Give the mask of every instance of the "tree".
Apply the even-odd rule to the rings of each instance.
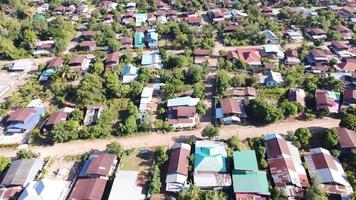
[[[104,64],[102,60],[101,59],[97,59],[90,69],[91,73],[93,73],[99,75],[103,72],[105,68],[104,69]]]
[[[127,134],[131,134],[137,132],[137,120],[135,116],[134,115],[130,115],[125,121],[124,126],[125,124],[125,130]]]
[[[61,122],[55,125],[51,131],[50,132],[49,137],[53,144],[54,143],[60,143],[67,142],[73,140],[78,139],[78,133],[79,125],[78,121],[70,120],[62,122]]]
[[[250,104],[247,108],[247,112],[249,117],[260,123],[272,123],[277,121],[283,118],[283,115],[281,110],[277,108],[263,100],[259,99],[253,99]]]
[[[3,156],[0,156],[0,174],[2,174],[7,167],[11,164],[11,159]]]
[[[203,138],[204,137],[210,138],[208,139],[211,140],[213,139],[219,135],[219,130],[218,128],[211,126],[213,125],[208,124],[203,130],[201,134],[202,134]]]
[[[37,40],[37,36],[35,32],[31,30],[25,30],[23,34],[23,38],[22,43],[25,49],[30,50],[30,51],[33,50],[36,44]]]
[[[328,200],[326,193],[321,185],[320,185],[318,180],[316,179],[318,178],[313,178],[313,181],[311,186],[306,189],[304,197],[307,200]]]
[[[341,117],[340,126],[343,127],[350,129],[354,131],[356,131],[356,115],[348,113],[342,113]]]
[[[226,194],[224,192],[220,191],[213,190],[209,190],[205,192],[204,192],[202,196],[202,199],[207,200],[227,200],[228,198]]]
[[[282,111],[284,116],[287,117],[295,115],[298,113],[298,108],[294,102],[286,101],[285,101],[281,103],[280,107]]]
[[[200,66],[193,66],[191,67],[187,70],[185,82],[192,84],[196,83],[202,80],[203,80],[204,77],[203,70]]]
[[[86,74],[84,78],[81,81],[76,91],[76,100],[79,104],[84,105],[88,105],[96,103],[101,103],[104,101],[103,88],[101,80],[99,76],[94,74]]]
[[[301,145],[302,146],[307,147],[305,146],[309,145],[310,140],[312,136],[312,134],[308,128],[298,128],[294,133],[295,136],[297,140]]]
[[[16,154],[17,158],[20,159],[31,159],[38,158],[40,155],[30,150],[20,149],[22,150],[19,150]]]
[[[202,83],[196,83],[193,87],[192,97],[203,99],[205,96],[205,85]]]
[[[234,136],[230,137],[227,141],[228,146],[231,148],[235,151],[242,150],[243,146],[243,144],[238,136]]]
[[[246,85],[245,81],[245,77],[240,75],[237,75],[233,77],[230,82],[230,85],[234,87],[242,87]]]
[[[220,70],[222,71],[218,71],[216,81],[216,91],[217,95],[222,96],[224,96],[226,92],[226,90],[230,87],[229,82],[230,84],[230,78],[228,74],[225,70]]]
[[[329,115],[329,109],[325,107],[318,109],[317,112],[317,116],[320,118],[322,118],[328,115]]]
[[[340,137],[336,129],[335,128],[329,129],[326,131],[325,137],[325,140],[322,141],[325,141],[325,144],[327,148],[331,149],[337,145],[340,139]]]
[[[121,46],[119,42],[114,38],[110,38],[107,40],[107,44],[111,51],[116,51],[120,50]]]
[[[106,145],[106,151],[110,153],[114,154],[119,158],[121,158],[125,151],[124,150],[121,144],[117,142],[113,141],[115,142],[112,142]]]
[[[197,111],[198,114],[203,115],[205,114],[208,108],[206,104],[202,101],[199,101],[196,107]]]
[[[178,200],[200,200],[200,194],[201,192],[199,187],[195,185],[190,185],[192,186],[188,189],[184,189],[180,191],[178,196]]]

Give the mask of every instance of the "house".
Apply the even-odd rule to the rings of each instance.
[[[344,59],[356,56],[356,51],[350,47],[350,46],[343,42],[339,41],[332,41],[330,46],[329,47],[333,53],[334,53],[341,58]]]
[[[63,58],[59,57],[55,57],[55,58],[49,61],[47,65],[47,68],[58,68],[62,67],[64,62]]]
[[[225,20],[223,15],[221,9],[214,9],[209,11],[208,10],[208,14],[210,17],[215,23],[224,22]]]
[[[189,188],[189,185],[187,181],[188,177],[188,171],[189,159],[191,148],[192,147],[188,144],[184,143],[175,143],[170,150],[169,162],[168,167],[166,179],[166,191],[173,192],[180,192],[182,189]]]
[[[233,151],[233,157],[234,169],[232,173],[233,188],[235,195],[235,200],[252,199],[268,199],[270,195],[266,172],[258,170],[258,165],[256,155],[254,150],[244,150],[240,151]]]
[[[297,50],[289,50],[285,52],[285,59],[284,63],[289,66],[293,66],[298,65],[301,63],[300,59],[298,58],[298,54]]]
[[[353,32],[348,28],[340,24],[336,24],[338,25],[333,25],[331,28],[337,31],[341,34],[342,38],[342,39],[347,40],[351,39],[353,35]]]
[[[53,47],[54,49],[54,43],[56,43],[52,40],[49,40],[45,41],[40,41],[36,43],[36,49],[33,53],[34,56],[43,55],[49,54],[52,53]]]
[[[92,40],[94,36],[100,33],[100,31],[83,31],[82,36],[83,39],[86,40]]]
[[[141,96],[139,108],[140,113],[141,112],[149,112],[151,109],[151,105],[152,99],[154,88],[151,86],[145,86],[142,91]]]
[[[356,71],[356,59],[346,59],[342,61],[343,62],[337,64],[336,67],[337,71],[346,72],[352,72]]]
[[[35,179],[42,168],[44,164],[44,160],[42,159],[20,159],[12,162],[4,177],[1,182],[0,187],[20,186],[24,187]]]
[[[142,194],[142,187],[136,185],[138,175],[138,171],[130,171],[118,170],[115,175],[115,178],[111,188],[110,195],[109,194],[108,200],[138,200],[145,199],[145,195]]]
[[[151,32],[147,33],[146,39],[148,46],[148,47],[153,48],[159,47],[158,46],[158,33],[154,32]]]
[[[199,121],[199,117],[196,111],[196,107],[192,106],[170,106],[172,107],[168,107],[167,119],[168,123],[169,124],[174,128],[180,129],[197,127],[196,126]]]
[[[220,189],[231,186],[231,177],[228,171],[227,166],[227,156],[226,147],[225,143],[218,141],[202,140],[198,140],[200,141],[196,141],[195,146],[194,169],[193,176],[194,185],[195,185],[204,189]]]
[[[344,88],[343,97],[343,105],[356,105],[356,88]]]
[[[234,33],[237,29],[238,31],[239,26],[235,24],[227,24],[224,28],[223,33],[227,35],[228,34]]]
[[[54,113],[49,116],[45,125],[47,127],[52,127],[57,124],[67,120],[67,117],[68,119],[70,113],[62,111],[58,111]]]
[[[351,130],[343,127],[338,127],[334,129],[336,129],[340,137],[339,144],[340,148],[343,153],[350,153],[352,150],[356,150],[356,131]]]
[[[6,121],[7,126],[6,127],[6,133],[27,133],[34,129],[42,116],[45,112],[45,108],[43,107],[25,107],[27,108],[22,108],[16,109],[11,113],[10,114]]]
[[[270,172],[275,186],[285,191],[288,196],[292,198],[297,198],[303,197],[303,189],[309,186],[307,175],[302,163],[298,149],[290,142],[285,140],[281,135],[277,134],[269,134],[264,138],[268,161],[269,167]]]
[[[125,8],[127,12],[135,12],[136,8],[136,3],[132,2],[130,2],[126,4]]]
[[[327,108],[328,109],[330,113],[339,113],[340,93],[338,92],[329,91],[317,89],[315,94],[316,106],[316,110],[319,110],[323,108]]]
[[[8,71],[26,71],[26,72],[31,70],[34,65],[34,62],[32,60],[26,59],[20,59],[22,60],[17,60],[12,63],[8,65],[7,66]]]
[[[133,47],[133,39],[129,37],[124,37],[120,38],[120,40],[121,48],[125,49],[129,49]]]
[[[7,200],[18,199],[21,194],[22,190],[22,187],[20,186],[15,186],[17,187],[0,188],[0,199],[5,200]]]
[[[68,200],[77,200],[81,199],[94,200],[101,200],[104,192],[107,181],[106,179],[96,178],[87,178],[85,179],[78,179],[71,193],[68,198]]]
[[[105,60],[105,70],[108,71],[112,71],[114,66],[117,65],[118,65],[120,58],[120,52],[114,52],[109,54],[108,54]]]
[[[199,98],[191,98],[190,96],[186,96],[184,97],[180,97],[172,99],[169,99],[167,102],[167,107],[185,106],[196,106],[199,101]]]
[[[147,19],[147,14],[143,13],[136,13],[135,15],[134,13],[135,21],[135,25],[138,26],[142,26],[146,23]]]
[[[159,51],[152,51],[150,52],[145,52],[142,56],[141,63],[142,67],[146,67],[150,68],[161,69],[162,66],[161,61],[161,57],[159,53]]]
[[[30,183],[29,183],[21,194],[19,198],[19,200],[40,200],[44,199],[59,200],[65,200],[66,195],[69,188],[69,186],[70,182],[66,181],[58,180],[42,179],[44,180],[34,181]]]
[[[323,40],[327,38],[327,35],[325,31],[319,28],[313,28],[311,29],[307,29],[305,33],[308,38],[313,41],[319,40]]]
[[[263,56],[268,57],[270,59],[277,60],[277,61],[284,58],[285,56],[283,51],[279,45],[275,45],[272,44],[268,45],[264,45],[262,49],[262,52]]]
[[[134,47],[137,48],[143,48],[145,46],[144,37],[144,33],[142,32],[135,32],[134,37]]]
[[[91,51],[95,50],[96,46],[97,46],[96,41],[92,41],[94,40],[90,41],[83,41],[79,43],[79,48],[84,51]]]
[[[103,23],[108,24],[112,24],[110,23],[114,22],[114,15],[112,14],[106,14],[103,18]]]
[[[103,112],[106,108],[106,106],[102,105],[91,105],[86,107],[86,112],[84,120],[84,125],[91,125],[96,123],[96,122],[100,117],[101,112]]]
[[[288,97],[289,101],[294,101],[298,103],[304,107],[305,107],[305,100],[306,94],[304,90],[305,89],[295,88],[290,88],[288,93]]]
[[[70,67],[75,70],[78,71],[87,71],[89,68],[90,60],[83,57],[84,56],[77,55],[73,57],[69,60],[68,64],[69,66]]]
[[[234,62],[238,59],[245,63],[246,63],[254,67],[258,67],[262,65],[261,60],[261,55],[259,49],[254,47],[238,47],[236,51],[228,51],[227,54],[227,59],[233,62]]]
[[[273,44],[277,44],[279,41],[278,35],[277,37],[273,32],[269,30],[266,30],[259,33],[266,38],[267,43]]]
[[[123,70],[122,72],[122,76],[121,79],[123,83],[130,83],[135,81],[139,73],[139,68],[135,67],[132,65],[126,65]]]
[[[105,153],[94,153],[90,155],[89,155],[88,159],[85,162],[82,168],[78,177],[81,178],[101,178],[106,179],[110,176],[112,175],[118,161],[117,160],[117,156],[113,154]]]
[[[130,12],[126,12],[126,14],[125,12],[121,18],[121,23],[125,25],[131,24],[130,25],[134,23],[135,21],[134,14]]]
[[[202,21],[201,17],[195,16],[189,16],[191,17],[186,17],[185,20],[190,26],[200,27],[202,23]]]
[[[53,68],[48,68],[44,70],[41,74],[38,80],[41,82],[49,81],[47,80],[57,71]]]
[[[289,30],[285,32],[284,35],[285,38],[290,41],[297,42],[302,42],[304,39],[303,35],[298,31],[293,30]]]
[[[262,73],[259,74],[260,83],[264,84],[265,86],[270,87],[279,86],[284,84],[284,81],[282,77],[281,73],[272,71],[273,70],[268,70],[267,74],[266,75],[262,75]]]
[[[216,119],[220,120],[225,124],[230,124],[244,122],[247,117],[247,115],[245,112],[244,105],[242,101],[229,97],[230,98],[225,98],[220,100],[218,105],[216,109]]]
[[[304,157],[307,167],[309,173],[311,177],[316,177],[320,182],[322,186],[325,190],[327,194],[339,195],[344,198],[348,198],[353,191],[352,187],[348,181],[345,173],[340,162],[335,158],[331,156],[329,151],[323,148],[316,148],[310,149],[308,153]]]
[[[250,87],[234,87],[229,89],[228,90],[228,96],[233,98],[234,99],[241,100],[245,100],[245,102],[248,102],[248,100],[251,100],[256,98],[259,94],[256,88]]]
[[[308,64],[316,66],[324,65],[328,65],[330,60],[332,59],[331,53],[328,52],[320,49],[311,49],[309,53],[306,58]]]
[[[194,53],[194,63],[199,64],[203,63],[208,61],[210,54],[210,50],[208,49],[195,49],[193,55]]]

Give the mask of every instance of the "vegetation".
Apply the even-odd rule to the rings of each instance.
[[[224,192],[215,190],[201,191],[200,188],[194,185],[190,185],[192,186],[188,189],[184,189],[179,192],[178,197],[177,199],[180,200],[227,200],[228,198],[226,194]]]
[[[341,117],[340,126],[343,127],[350,129],[354,131],[356,131],[356,108],[349,107],[348,109],[342,111],[341,113]]]
[[[272,123],[277,121],[283,118],[283,114],[281,110],[261,99],[255,99],[250,102],[250,103],[246,110],[249,117],[250,118],[255,121],[263,124]]]
[[[247,138],[247,141],[249,145],[251,148],[252,149],[256,151],[256,154],[259,166],[261,169],[265,169],[268,167],[268,163],[265,157],[266,149],[264,145],[264,141],[263,137],[258,137],[254,138]]]
[[[326,200],[328,199],[326,194],[324,190],[317,179],[313,179],[311,186],[306,189],[304,197],[307,200]]]
[[[3,156],[0,156],[0,174],[2,174],[7,168],[11,163],[11,159]]]
[[[162,180],[161,174],[163,170],[163,168],[166,164],[167,160],[168,162],[167,148],[162,146],[158,146],[156,150],[156,156],[154,160],[154,162],[152,166],[152,170],[150,171],[150,175],[149,194],[151,194],[151,195],[160,193],[162,185]]]
[[[124,150],[120,143],[113,141],[115,142],[112,142],[106,145],[106,151],[110,153],[114,154],[119,158],[121,158],[124,153]]]
[[[32,159],[37,158],[41,155],[30,150],[26,150],[22,149],[18,151],[16,155],[17,158],[20,159]]]
[[[201,136],[202,135],[204,137],[209,138],[207,139],[211,140],[219,136],[219,130],[218,128],[213,126],[209,124],[202,130]]]

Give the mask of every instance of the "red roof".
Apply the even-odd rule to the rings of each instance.
[[[323,29],[317,28],[313,28],[311,29],[310,29],[307,31],[313,34],[318,35],[326,34],[326,33]]]
[[[317,107],[323,105],[328,105],[333,106],[335,104],[334,100],[330,97],[328,96],[327,91],[321,90],[317,90],[316,93],[316,98],[315,96]]]
[[[57,57],[49,61],[47,67],[52,68],[61,67],[63,65],[64,61],[61,57]]]
[[[256,63],[260,62],[261,56],[258,50],[254,49],[238,49],[237,52],[239,59],[244,62],[250,64]]]
[[[356,148],[356,131],[355,131],[348,129],[340,127],[336,128],[336,129],[339,134],[340,138],[339,145],[340,143],[341,148]]]
[[[53,113],[48,119],[46,123],[46,126],[54,125],[66,120],[68,116],[68,113],[62,111],[58,111],[58,112]]]
[[[83,41],[78,45],[81,47],[96,47],[96,41]]]
[[[188,168],[190,152],[189,150],[181,147],[179,147],[177,148],[171,149],[170,153],[170,157],[167,174],[173,174],[177,173],[188,176]]]
[[[349,88],[345,88],[344,91],[344,100],[356,100],[356,89]]]
[[[314,153],[316,154],[311,154],[312,159],[316,170],[321,169],[329,168],[337,171],[338,170],[336,165],[332,157],[329,155],[322,153]]]
[[[238,113],[242,113],[241,104],[241,102],[239,100],[231,98],[223,98],[225,99],[221,99],[220,102],[221,108],[224,114],[231,114]]]
[[[200,24],[201,22],[201,18],[200,17],[190,16],[192,17],[187,17],[186,20],[188,23],[189,24]]]
[[[98,178],[91,178],[87,179],[78,179],[71,194],[70,195],[69,200],[77,200],[81,199],[92,200],[101,200],[104,192],[107,180]]]
[[[294,172],[296,171],[295,167],[291,159],[281,157],[279,158],[268,159],[269,167],[272,177],[274,177],[274,184],[278,187],[284,187],[287,183],[291,183],[292,182],[291,178],[289,174],[289,170],[293,171]]]
[[[291,154],[288,147],[287,141],[284,140],[278,137],[276,137],[267,141],[266,142],[267,152],[268,158],[272,158],[277,157],[283,155],[281,154],[291,155]]]
[[[107,63],[114,62],[118,62],[120,58],[120,52],[115,52],[108,54],[105,61]]]
[[[346,33],[351,32],[351,30],[344,26],[340,24],[338,24],[333,26],[332,27],[332,28],[342,33]]]
[[[31,117],[31,116],[35,114],[36,110],[37,109],[31,108],[24,108],[20,109],[17,109],[10,114],[8,120],[7,118],[7,122],[15,122],[26,123]]]
[[[117,157],[113,154],[102,153],[98,154],[95,154],[90,162],[90,163],[86,172],[86,174],[90,176],[91,175],[108,176],[113,164]]]
[[[343,49],[348,49],[349,47],[344,43],[340,41],[333,41],[331,42],[332,46],[333,46],[338,49],[340,50]]]
[[[347,59],[346,61],[338,64],[338,67],[344,70],[353,71],[355,71],[356,69],[356,59]]]
[[[68,64],[71,65],[77,65],[77,64],[81,65],[84,61],[84,57],[79,55],[72,57],[69,62]]]
[[[180,117],[191,117],[195,116],[196,112],[196,108],[192,106],[181,106],[173,108],[174,109],[175,109],[177,113],[177,117],[179,118]]]

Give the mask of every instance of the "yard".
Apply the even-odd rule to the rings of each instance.
[[[52,158],[49,162],[48,166],[47,171],[44,178],[50,179],[53,180],[57,180],[72,181],[79,172],[80,168],[80,163],[81,163],[80,159],[69,159],[66,157],[62,157],[60,158]]]
[[[124,155],[120,162],[120,170],[138,171],[138,175],[137,184],[143,188],[143,193],[147,195],[148,188],[149,170],[152,164],[154,156],[154,152],[150,149],[143,148],[139,149],[136,148],[129,150],[126,155]]]

